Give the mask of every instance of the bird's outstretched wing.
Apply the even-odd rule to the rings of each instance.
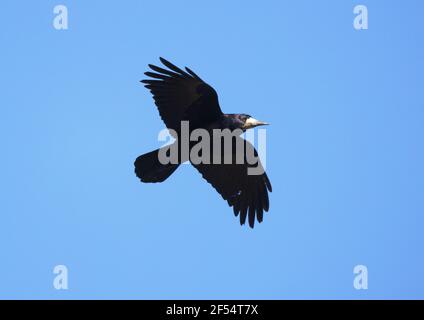
[[[184,71],[174,65],[161,57],[161,61],[169,70],[153,65],[148,66],[155,72],[147,72],[144,74],[154,79],[143,80],[141,81],[151,92],[159,111],[161,117],[167,127],[180,133],[181,121],[189,120],[191,129],[198,127],[205,123],[212,122],[218,119],[222,114],[218,101],[218,97],[216,91],[188,68]]]
[[[268,191],[272,193],[272,187],[267,175],[263,169],[262,165],[259,160],[257,152],[249,142],[239,137],[235,137],[232,143],[232,159],[230,163],[224,164],[225,151],[221,153],[221,164],[192,164],[202,175],[204,179],[208,181],[227,202],[233,209],[235,216],[240,215],[240,224],[243,225],[248,217],[248,221],[251,228],[254,228],[255,216],[259,224],[263,219],[263,212],[269,210],[269,202]],[[254,165],[248,163],[246,157],[249,151],[258,159],[258,163]],[[262,173],[258,175],[248,175],[248,168],[257,167],[258,165]],[[244,159],[243,163],[237,163],[237,153],[243,152],[242,157]],[[235,146],[240,142],[245,144],[244,150],[241,150]]]

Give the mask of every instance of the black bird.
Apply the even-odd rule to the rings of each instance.
[[[144,72],[150,79],[141,81],[151,92],[160,115],[167,128],[174,130],[177,139],[181,133],[181,121],[189,121],[190,131],[200,128],[210,131],[214,129],[246,130],[258,126],[267,124],[256,120],[247,114],[223,114],[220,108],[216,91],[191,70],[186,67],[184,71],[163,58],[159,59],[167,69],[149,64],[149,66],[154,72]],[[244,224],[248,216],[249,227],[254,228],[255,216],[260,223],[263,219],[263,212],[269,210],[269,204],[268,191],[272,191],[271,184],[264,170],[260,175],[249,175],[247,169],[253,166],[246,161],[248,150],[252,150],[257,158],[257,152],[251,144],[237,135],[231,143],[232,162],[219,164],[211,163],[192,164],[202,175],[232,207],[235,215],[240,215],[240,225]],[[180,163],[190,160],[179,158],[179,162],[175,164],[162,164],[159,160],[159,149],[138,157],[134,163],[136,176],[143,182],[152,183],[165,181],[178,167]],[[235,161],[238,152],[243,152],[242,156],[244,161],[240,163]],[[241,151],[235,146],[241,142],[246,147]],[[223,160],[225,151],[220,155]],[[259,160],[257,165],[262,166]]]

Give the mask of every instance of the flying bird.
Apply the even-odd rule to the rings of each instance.
[[[254,175],[248,174],[248,169],[254,166],[247,161],[247,154],[250,149],[257,158],[257,152],[251,144],[239,136],[233,138],[228,152],[222,146],[218,156],[222,161],[218,162],[212,161],[201,163],[195,162],[180,155],[177,163],[170,163],[164,164],[159,160],[161,148],[140,156],[134,161],[135,173],[142,182],[149,183],[163,182],[176,170],[181,163],[189,161],[216,190],[233,210],[236,217],[240,216],[240,224],[244,225],[247,219],[250,227],[254,228],[255,220],[262,223],[264,213],[269,211],[269,200],[268,191],[272,193],[272,187],[267,175],[264,171]],[[188,121],[191,133],[196,129],[204,129],[211,133],[214,129],[240,130],[244,132],[248,129],[268,124],[257,120],[246,114],[224,114],[221,110],[216,91],[189,68],[181,69],[165,59],[160,58],[161,63],[168,69],[149,64],[151,70],[144,74],[150,78],[141,81],[152,94],[161,118],[168,129],[174,133],[179,150],[181,150],[181,143],[178,139],[182,136],[181,121]],[[211,157],[217,154],[218,150],[210,142],[212,153]],[[230,162],[225,162],[224,157],[229,153],[233,156]],[[193,142],[190,142],[189,149],[193,148]],[[256,166],[262,166],[259,160]],[[238,148],[241,143],[245,148]],[[235,161],[241,157],[243,161]]]

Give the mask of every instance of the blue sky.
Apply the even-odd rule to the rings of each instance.
[[[0,145],[1,149],[0,210],[0,298],[46,299],[99,298],[137,299],[183,298],[198,299],[377,298],[424,298],[423,222],[424,164],[424,57],[422,1],[301,1],[122,1],[2,1],[0,13],[1,58],[0,63]],[[243,112],[272,123],[267,132],[267,171],[272,182],[271,209],[257,228],[240,227],[230,208],[193,168],[183,165],[165,184],[141,184],[133,173],[134,158],[161,145],[156,136],[163,126],[149,92],[139,84],[148,63],[157,63],[160,55],[181,66],[187,65],[218,90],[221,107],[227,113]],[[369,30],[356,31],[353,27],[353,7],[361,3],[369,8]],[[59,3],[68,6],[69,29],[60,31],[53,29],[53,7]],[[68,266],[69,290],[55,290],[53,267],[62,264]],[[368,290],[355,290],[353,268],[361,263],[369,268]]]

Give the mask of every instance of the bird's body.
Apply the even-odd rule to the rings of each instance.
[[[190,161],[193,165],[202,175],[221,195],[233,209],[236,216],[240,215],[240,223],[244,224],[248,216],[249,225],[253,228],[256,217],[260,223],[263,218],[263,212],[269,210],[269,204],[268,191],[272,190],[270,182],[265,172],[253,175],[248,174],[248,169],[253,165],[247,160],[249,150],[258,158],[257,152],[251,144],[239,136],[242,131],[267,123],[260,122],[245,114],[223,114],[220,108],[216,91],[202,80],[192,71],[187,68],[185,72],[161,57],[161,61],[169,70],[152,65],[148,65],[154,72],[144,73],[154,79],[141,80],[152,93],[162,119],[167,127],[176,139],[176,148],[179,154],[178,161],[170,163],[164,163],[160,158],[164,151],[169,151],[170,146],[145,154],[137,158],[135,162],[135,172],[142,182],[161,182],[167,179],[178,167],[181,162]],[[230,137],[230,147],[226,149],[223,145],[213,146],[214,137],[209,140],[210,153],[206,157],[209,161],[195,161],[190,156],[196,144],[193,140],[188,142],[188,153],[183,153],[184,133],[184,126],[185,122],[189,126],[188,131],[189,136],[197,129],[206,131],[212,138],[215,130],[236,132],[236,135]],[[205,160],[205,155],[202,149],[201,156]],[[229,163],[227,156],[233,158]],[[256,165],[262,167],[260,160]],[[245,147],[239,149],[240,144]]]

